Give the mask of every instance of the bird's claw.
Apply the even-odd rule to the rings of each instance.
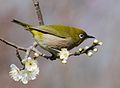
[[[51,60],[51,61],[56,60],[57,56],[55,55],[51,55],[53,56],[44,56],[45,58]]]

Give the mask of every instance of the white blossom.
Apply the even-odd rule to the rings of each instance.
[[[65,64],[67,63],[67,60],[62,60],[62,63]]]
[[[60,50],[58,55],[60,56],[60,60],[61,59],[63,64],[67,63],[67,59],[68,59],[70,53],[69,52],[66,48],[62,48],[61,51]]]
[[[28,81],[36,79],[36,76],[39,75],[39,68],[34,69],[33,71],[29,71],[24,69],[25,70],[21,70],[21,75],[22,77],[20,81],[24,84],[27,84],[28,82]]]
[[[96,38],[93,43],[98,43],[99,42]]]
[[[28,58],[22,61],[25,65],[25,69],[29,71],[32,71],[38,67],[37,64],[37,60],[31,59],[29,56]]]
[[[34,56],[39,57],[39,54],[38,53],[34,53]]]
[[[36,76],[39,75],[39,68],[38,67],[32,71],[29,71],[29,75],[28,75],[30,80],[32,80],[36,79]]]
[[[79,48],[80,53],[83,49],[81,48]]]
[[[27,84],[29,80],[28,73],[30,72],[26,70],[21,70],[21,76],[22,76],[20,81],[24,84]]]
[[[9,73],[12,79],[13,77],[13,80],[18,81],[22,78],[21,77],[20,73],[21,75],[20,70],[16,65],[12,64],[10,65],[11,71]]]
[[[96,48],[94,48],[93,51],[96,52],[99,50]]]
[[[93,54],[90,50],[87,54],[90,58]]]
[[[39,68],[37,64],[37,61],[33,59],[31,59],[30,57],[26,59],[22,59],[24,60],[22,61],[25,67],[25,68],[21,70],[17,67],[15,67],[17,66],[13,64],[9,67],[11,67],[11,71],[9,72],[11,77],[12,78],[16,81],[20,81],[24,84],[27,84],[28,82],[28,81],[36,79],[36,76],[39,75]]]
[[[97,43],[101,46],[102,44],[103,46],[103,42],[102,42]]]
[[[100,45],[103,45],[103,42],[99,42],[96,38],[93,43]]]

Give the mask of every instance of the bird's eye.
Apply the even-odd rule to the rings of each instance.
[[[85,37],[83,36],[85,35],[81,34],[79,36],[81,39]]]

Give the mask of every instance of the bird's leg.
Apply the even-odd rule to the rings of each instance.
[[[52,54],[52,56],[46,56],[45,58],[52,60],[56,60],[57,56],[58,58],[57,53],[59,53],[59,51],[55,49],[44,45],[40,43],[39,42],[40,47]]]
[[[47,59],[53,60],[56,60],[58,56],[57,57],[57,52],[56,51],[51,49],[53,51],[49,53],[53,54],[52,55],[52,56]]]
[[[46,50],[52,54],[53,55],[49,58],[47,59],[53,60],[57,60],[55,59],[59,56],[57,56],[58,51],[52,48],[46,47]]]

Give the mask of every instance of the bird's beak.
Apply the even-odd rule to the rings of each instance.
[[[87,38],[95,38],[95,37],[88,35],[87,34]]]

